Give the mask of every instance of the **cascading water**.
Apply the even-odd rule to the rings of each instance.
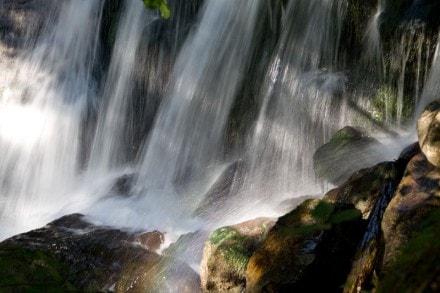
[[[2,93],[0,109],[0,148],[2,152],[0,167],[1,213],[1,238],[16,231],[41,226],[46,222],[69,200],[68,193],[73,187],[78,174],[80,149],[79,141],[81,118],[91,96],[95,95],[96,90],[92,78],[92,72],[97,52],[99,28],[103,1],[70,1],[62,6],[57,19],[50,18],[46,26],[47,30],[37,42],[34,48],[27,48],[32,53],[17,60],[16,72]]]
[[[90,172],[96,172],[100,173],[105,172],[116,167],[120,167],[128,161],[126,156],[127,152],[126,148],[130,147],[129,143],[125,139],[124,135],[131,122],[126,120],[129,115],[129,99],[132,94],[135,64],[137,51],[144,26],[147,25],[146,13],[140,1],[129,1],[125,3],[126,7],[119,25],[107,78],[104,87],[103,99],[98,116],[98,124],[92,149],[88,168]]]
[[[339,43],[341,25],[344,13],[344,1],[319,1],[291,1],[287,9],[285,20],[285,30],[282,36],[271,68],[268,74],[266,87],[263,91],[263,102],[257,123],[251,148],[251,169],[249,177],[252,192],[261,193],[266,200],[277,197],[283,194],[304,193],[304,189],[315,186],[312,164],[313,151],[328,139],[333,130],[344,123],[344,90],[345,76],[337,71],[337,50]],[[333,112],[338,108],[339,113]]]
[[[38,40],[30,39],[24,55],[17,58],[16,72],[5,81],[1,80],[0,105],[0,238],[40,226],[59,216],[74,212],[84,213],[97,223],[133,229],[156,229],[166,232],[168,241],[185,232],[214,227],[263,215],[279,215],[263,208],[266,203],[277,209],[277,203],[296,196],[322,193],[311,164],[314,151],[329,139],[334,131],[354,121],[346,91],[353,79],[340,56],[342,27],[348,4],[347,0],[290,0],[285,8],[280,1],[278,9],[283,12],[279,35],[272,36],[279,41],[269,45],[260,39],[260,17],[268,4],[261,0],[205,0],[195,26],[191,17],[178,15],[166,25],[156,13],[145,10],[141,0],[122,1],[122,9],[115,29],[107,67],[97,65],[105,59],[100,53],[102,15],[106,4],[104,0],[64,0],[53,12]],[[379,0],[376,13],[366,27],[364,55],[380,69],[381,82],[394,83],[395,95],[386,97],[385,122],[399,124],[403,117],[404,96],[407,92],[406,66],[414,60],[418,63],[413,87],[417,102],[429,61],[430,47],[419,27],[405,32],[390,67],[395,66],[400,78],[384,70],[384,57],[379,25],[387,1]],[[250,138],[243,148],[230,153],[225,146],[232,108],[242,93],[252,92],[249,88],[260,90],[255,95],[253,126],[247,133]],[[424,105],[439,94],[437,78],[440,68],[438,49],[420,104]],[[341,158],[342,163],[349,164],[351,159],[362,161],[365,166],[391,157],[382,149],[382,156],[363,158],[357,153],[351,158]],[[195,14],[201,1],[170,1],[170,6]],[[111,193],[112,185],[122,173],[132,184],[124,194]],[[213,195],[230,192],[203,212],[199,210],[213,188]],[[263,54],[272,58],[257,65],[252,63],[261,55],[255,46],[276,48]],[[264,80],[261,86],[245,85],[250,71],[257,80]],[[396,109],[396,117],[391,117],[391,108]],[[356,87],[350,94],[357,98]],[[276,27],[277,19],[270,21]]]

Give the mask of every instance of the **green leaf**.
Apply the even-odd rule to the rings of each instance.
[[[161,14],[161,16],[165,19],[169,19],[171,15],[171,12],[168,6],[165,1],[160,5],[159,9]]]
[[[171,15],[171,12],[166,0],[143,0],[145,7],[151,10],[156,10],[157,8],[160,12],[161,16],[165,19],[169,19]]]

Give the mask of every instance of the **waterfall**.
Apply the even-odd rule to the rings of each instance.
[[[1,210],[0,219],[2,228],[1,237],[16,231],[17,226],[22,230],[41,226],[49,220],[48,216],[61,208],[68,200],[68,192],[73,188],[79,168],[81,119],[89,101],[97,93],[92,77],[92,73],[98,46],[98,37],[103,1],[73,1],[68,1],[62,6],[58,16],[51,18],[45,26],[46,30],[37,41],[35,47],[28,48],[29,53],[17,59],[16,70],[0,96],[0,147],[2,154],[0,161],[0,198]]]
[[[290,1],[284,20],[284,30],[267,77],[267,86],[262,90],[263,100],[261,110],[254,132],[250,153],[251,168],[249,177],[251,193],[259,193],[265,201],[304,192],[306,189],[315,186],[312,164],[312,156],[315,150],[327,140],[332,132],[344,122],[344,86],[346,79],[344,75],[337,71],[337,53],[345,5],[344,1],[309,1]]]
[[[143,28],[147,23],[145,10],[142,5],[141,1],[129,1],[125,3],[125,10],[122,14],[122,20],[120,21],[107,78],[104,87],[103,100],[100,109],[97,128],[90,158],[89,168],[91,172],[106,172],[110,169],[121,166],[127,162],[127,152],[126,148],[130,148],[130,144],[124,135],[132,122],[126,120],[129,115],[128,111],[132,109],[129,106],[130,97],[133,93],[134,79],[134,73],[137,51],[142,34]]]
[[[180,53],[171,78],[171,86],[156,118],[155,124],[146,144],[139,169],[138,185],[143,193],[158,192],[175,193],[182,184],[204,176],[207,168],[221,155],[224,131],[229,112],[237,93],[238,87],[252,55],[252,40],[261,1],[249,0],[234,2],[223,0],[210,0],[205,2],[203,16],[197,29],[189,38]]]

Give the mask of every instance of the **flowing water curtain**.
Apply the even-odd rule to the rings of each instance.
[[[99,28],[104,1],[71,1],[63,1],[59,14],[49,20],[36,43],[29,39],[27,43],[36,45],[26,49],[27,55],[18,59],[16,74],[1,96],[0,115],[0,148],[2,152],[0,167],[1,217],[2,235],[8,234],[15,228],[20,231],[41,225],[48,221],[44,217],[49,213],[59,209],[68,201],[67,191],[72,188],[77,177],[80,151],[79,139],[83,111],[93,97],[96,91],[92,76],[93,65],[97,56]]]
[[[222,150],[225,125],[233,102],[252,55],[254,34],[261,1],[251,0],[236,1],[220,0],[209,0],[204,3],[203,14],[197,29],[183,47],[176,62],[171,79],[169,93],[162,104],[153,129],[146,145],[139,169],[138,188],[143,189],[142,194],[146,196],[154,196],[154,190],[164,190],[168,193],[173,193],[187,183],[200,180],[206,177],[208,167],[215,162]]]
[[[345,76],[337,71],[337,62],[338,48],[346,1],[298,0],[289,3],[284,20],[284,30],[271,68],[268,73],[267,84],[262,93],[263,97],[262,106],[255,130],[250,150],[251,168],[248,181],[250,192],[258,194],[266,200],[284,194],[303,193],[306,188],[315,186],[312,165],[312,156],[315,149],[325,142],[333,131],[342,125],[345,118],[344,107],[344,92]]]
[[[147,14],[141,1],[126,1],[119,24],[110,64],[105,85],[101,104],[99,108],[99,112],[97,128],[90,158],[89,171],[96,175],[108,172],[111,168],[120,167],[127,163],[127,159],[130,146],[125,135],[132,122],[128,120],[129,114],[128,112],[132,110],[130,106],[131,96],[133,95],[135,63],[137,59],[137,52],[144,28],[156,18],[151,12]]]

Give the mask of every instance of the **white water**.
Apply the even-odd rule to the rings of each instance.
[[[29,54],[18,58],[16,71],[0,95],[0,195],[1,199],[0,238],[41,226],[59,216],[74,212],[85,213],[96,223],[134,229],[157,229],[167,232],[167,241],[174,240],[179,234],[263,215],[272,217],[277,201],[297,196],[319,193],[323,190],[316,184],[312,168],[312,156],[316,148],[328,140],[333,132],[348,123],[344,92],[347,78],[338,66],[338,49],[346,1],[340,0],[291,0],[285,12],[282,35],[267,74],[263,90],[259,93],[260,112],[245,155],[240,158],[248,163],[246,180],[240,194],[233,194],[241,203],[231,201],[220,218],[211,219],[213,223],[205,223],[194,217],[193,212],[205,194],[230,165],[223,155],[224,134],[231,108],[240,90],[242,78],[247,74],[254,50],[254,38],[263,0],[207,0],[201,10],[198,23],[193,25],[173,67],[168,87],[160,90],[166,93],[149,134],[139,133],[145,143],[135,163],[129,160],[130,145],[124,135],[132,122],[128,115],[133,111],[130,103],[140,45],[146,37],[145,28],[159,20],[156,14],[144,12],[141,1],[128,1],[121,15],[109,68],[100,92],[92,77],[93,69],[97,56],[99,27],[103,1],[65,0],[58,21],[49,21],[47,30],[38,41],[35,48],[28,48]],[[115,179],[128,172],[137,174],[134,188],[127,197],[114,195],[110,191]],[[91,123],[94,144],[82,147],[84,113],[89,109],[96,110],[97,125]],[[438,57],[422,100],[438,95]],[[373,43],[375,55],[380,48],[379,43]],[[83,157],[91,157],[81,169]],[[374,39],[379,37],[378,30],[373,32]],[[373,21],[377,27],[378,15]]]
[[[336,71],[337,55],[341,26],[344,15],[344,1],[291,1],[286,11],[285,22],[286,29],[283,34],[267,78],[267,85],[262,92],[263,102],[256,126],[250,151],[251,169],[248,181],[250,193],[259,193],[262,200],[272,200],[320,192],[315,183],[312,157],[315,150],[330,138],[330,134],[344,124],[346,118],[344,111],[344,86],[346,79],[342,73]]]
[[[95,94],[94,84],[91,77],[92,69],[97,51],[98,34],[100,23],[102,1],[69,1],[64,4],[58,16],[59,21],[49,21],[47,26],[49,29],[30,52],[16,61],[16,71],[0,94],[0,147],[2,154],[0,161],[0,195],[1,209],[0,219],[1,225],[0,238],[28,229],[43,225],[70,200],[68,193],[72,190],[77,179],[79,163],[79,140],[81,116],[87,105],[90,96]]]

